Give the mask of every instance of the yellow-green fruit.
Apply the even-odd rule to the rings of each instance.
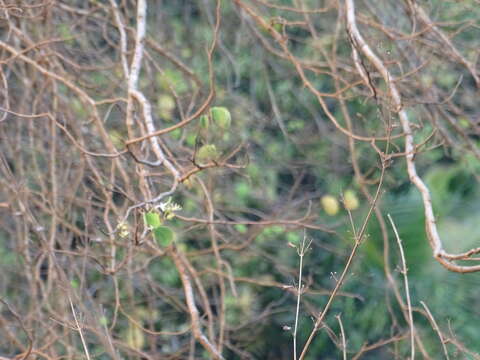
[[[126,337],[126,341],[129,346],[134,349],[139,350],[140,350],[144,347],[145,343],[145,337],[142,330],[134,325],[130,325],[127,330]]]
[[[337,214],[339,210],[339,204],[337,200],[334,196],[330,195],[326,195],[321,198],[321,203],[324,210],[328,215],[333,216]]]
[[[359,206],[359,202],[358,198],[356,194],[353,190],[346,190],[344,194],[344,205],[347,210],[354,210],[358,208]]]
[[[231,123],[231,115],[228,109],[224,107],[213,107],[210,109],[211,115],[211,117],[214,123],[218,126],[223,129],[227,129],[230,127]]]
[[[161,95],[158,99],[157,103],[158,109],[158,115],[166,120],[171,120],[173,113],[174,109],[176,108],[176,104],[174,99],[172,96],[168,95]]]

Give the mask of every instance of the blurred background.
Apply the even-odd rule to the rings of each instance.
[[[410,355],[410,336],[399,249],[386,214],[391,214],[405,250],[418,359],[479,359],[480,275],[451,273],[435,260],[426,235],[423,204],[418,190],[409,182],[404,155],[404,138],[387,86],[376,69],[360,53],[360,62],[371,83],[366,85],[352,58],[353,43],[346,30],[345,2],[324,0],[147,1],[145,39],[137,43],[141,20],[136,11],[142,1],[61,1],[0,2],[0,299],[0,356],[52,359],[88,357],[103,359],[208,359],[213,357],[192,335],[191,310],[186,306],[185,285],[173,253],[181,254],[195,294],[201,329],[226,359],[292,359],[300,259],[298,252],[304,238],[311,243],[303,259],[302,295],[298,320],[298,355],[344,269],[358,233],[367,219],[365,234],[343,284],[304,359],[352,359],[407,359]],[[439,232],[446,250],[458,254],[480,245],[479,154],[478,66],[480,9],[478,1],[355,1],[358,30],[394,77],[415,133],[417,171],[430,188]],[[143,52],[136,90],[131,84],[136,48]],[[426,303],[444,339],[445,348],[420,301]],[[154,130],[169,129],[156,138],[129,142]],[[377,211],[366,218],[379,185]],[[179,173],[178,177],[159,157],[158,149]],[[144,101],[133,90],[140,92],[152,109],[150,124]],[[343,350],[338,315],[343,323],[346,346]],[[85,343],[81,339],[73,314],[78,315]],[[380,154],[389,154],[384,176]]]

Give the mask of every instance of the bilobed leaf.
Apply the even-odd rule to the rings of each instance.
[[[174,240],[175,236],[175,233],[168,227],[164,226],[160,226],[153,229],[153,233],[156,241],[158,245],[162,247],[166,247],[170,245]]]
[[[145,215],[145,221],[147,225],[148,226],[152,228],[156,228],[162,225],[162,222],[159,214],[156,212],[150,211],[152,212],[147,212]]]
[[[230,128],[231,122],[231,115],[228,109],[224,107],[212,107],[210,110],[212,119],[216,125],[223,129],[227,129]]]
[[[207,162],[215,159],[219,156],[216,146],[213,144],[206,144],[199,148],[197,152],[196,157],[199,161],[203,162]]]

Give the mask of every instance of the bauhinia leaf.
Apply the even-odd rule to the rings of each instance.
[[[152,211],[145,213],[145,221],[148,227],[149,226],[151,228],[156,228],[162,225],[162,222],[160,216],[157,212]]]
[[[164,226],[160,226],[153,229],[153,233],[156,241],[159,246],[163,247],[167,247],[173,242],[175,238],[175,234],[171,228]]]

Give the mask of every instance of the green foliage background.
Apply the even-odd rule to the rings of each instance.
[[[272,219],[297,220],[309,211],[315,224],[333,231],[307,229],[306,236],[314,241],[305,258],[304,275],[310,291],[304,295],[300,316],[299,341],[302,345],[313,327],[312,316],[323,308],[353,244],[351,227],[343,205],[337,214],[329,216],[321,204],[322,195],[332,195],[339,201],[346,190],[354,190],[361,206],[351,212],[356,226],[360,226],[370,206],[358,187],[352,167],[347,138],[333,127],[311,93],[303,86],[292,64],[274,55],[263,47],[251,28],[256,26],[241,19],[232,1],[222,1],[222,21],[218,47],[212,57],[216,95],[212,108],[228,109],[231,118],[215,121],[212,113],[162,137],[182,164],[189,164],[193,155],[198,165],[220,160],[240,145],[242,149],[231,160],[236,164],[246,164],[242,169],[207,169],[196,175],[206,183],[216,207],[215,218],[224,221],[237,221],[242,224],[217,226],[221,244],[233,245],[249,244],[237,252],[227,248],[221,252],[236,279],[234,292],[228,284],[226,299],[227,334],[232,346],[250,353],[253,359],[286,359],[292,356],[292,336],[284,327],[293,326],[296,300],[294,293],[285,290],[279,284],[296,285],[299,257],[289,243],[299,244],[305,233],[300,226],[276,224],[256,226],[247,222]],[[420,301],[426,302],[443,330],[449,329],[472,351],[479,352],[478,331],[480,280],[477,274],[461,275],[448,272],[433,259],[425,234],[422,202],[418,192],[407,180],[404,159],[396,157],[388,169],[379,205],[384,215],[391,214],[399,231],[406,253],[413,306],[421,309]],[[148,34],[192,70],[204,86],[200,88],[176,66],[152,51],[151,56],[159,65],[159,70],[147,65],[140,78],[140,90],[152,101],[157,128],[170,126],[180,119],[178,101],[186,108],[193,90],[205,95],[209,77],[206,48],[212,40],[213,1],[165,1],[158,8],[152,3],[148,13]],[[337,335],[339,331],[335,315],[340,314],[346,331],[349,354],[356,353],[364,343],[372,343],[406,331],[407,327],[384,275],[383,244],[378,221],[372,216],[365,240],[345,285],[326,319],[327,324]],[[418,155],[417,166],[431,189],[440,232],[449,249],[467,249],[479,243],[478,161],[466,152],[438,147]],[[180,311],[183,303],[179,276],[170,259],[165,256],[151,260],[145,269],[119,275],[120,298],[136,298],[124,310],[155,331],[180,331],[188,328],[189,318]],[[178,217],[148,224],[164,248],[174,241],[203,275],[209,296],[215,298],[214,258],[201,252],[210,246],[208,226],[193,226],[182,218],[205,218],[202,190],[193,178],[172,197],[182,208]],[[286,27],[293,51],[298,58],[321,62],[323,58],[315,42],[330,50],[336,17],[312,16],[320,34],[316,40],[300,27]],[[1,295],[11,299],[22,299],[18,284],[25,280],[14,278],[25,259],[15,254],[11,232],[0,229]],[[94,314],[102,303],[107,323],[113,317],[114,289],[111,279],[100,274],[91,263],[82,281],[72,281],[72,287],[96,293],[92,307]],[[381,116],[378,106],[353,90],[348,93],[347,108],[366,133],[374,133]],[[64,42],[58,51],[73,56],[80,49],[90,48],[96,43],[92,34],[77,34],[66,18],[57,28],[58,36],[75,39]],[[418,77],[450,90],[458,80],[451,68],[433,56],[439,67],[428,67]],[[320,331],[306,359],[339,359],[341,353],[326,331]],[[478,20],[479,10],[464,12],[451,2],[432,1],[430,6],[438,19]],[[432,358],[441,358],[442,352],[437,336],[423,315],[415,313],[415,322]],[[113,335],[147,351],[145,339],[125,317],[120,317]],[[368,143],[357,143],[359,165],[374,178],[379,175],[378,155]],[[126,137],[122,111],[112,109],[108,118],[109,137],[120,150]],[[122,77],[119,73],[98,70],[82,77],[101,92]],[[318,91],[333,92],[336,88],[330,76],[307,74]],[[402,285],[397,247],[390,229],[390,259],[395,277]],[[468,50],[478,47],[477,29],[461,33],[461,41]],[[454,100],[459,107],[469,107],[474,89],[462,88]],[[398,57],[401,49],[393,42],[379,38],[377,49]],[[155,345],[165,354],[178,349],[176,342],[160,335]],[[79,121],[89,118],[79,100],[71,98],[69,109]],[[68,216],[80,228],[86,228],[81,208],[73,208]],[[351,50],[348,39],[340,38],[336,56],[348,58]],[[364,359],[390,359],[392,355],[386,348],[365,354]],[[267,20],[288,16],[282,10],[269,9],[263,13]],[[41,152],[25,160],[41,167],[48,161]],[[421,141],[434,129],[428,122],[415,134]],[[343,125],[345,121],[338,105],[332,100],[330,110]],[[92,352],[102,358],[105,348],[91,339]],[[400,343],[399,352],[407,359],[410,344],[407,338]],[[422,118],[422,109],[413,105],[409,109],[413,119]],[[24,180],[31,190],[40,190],[33,177]],[[0,339],[0,352],[12,354],[12,348]],[[226,359],[243,358],[231,349],[226,348]],[[136,261],[146,261],[148,254],[139,254]],[[315,1],[304,1],[305,5],[313,8]],[[59,92],[69,96],[69,90],[60,88]],[[89,146],[97,146],[93,135]],[[2,215],[5,224],[9,221],[8,215]],[[291,6],[290,1],[281,1],[284,6]],[[455,74],[469,76],[458,69]],[[402,149],[402,141],[393,143]],[[113,49],[107,56],[116,57]]]

